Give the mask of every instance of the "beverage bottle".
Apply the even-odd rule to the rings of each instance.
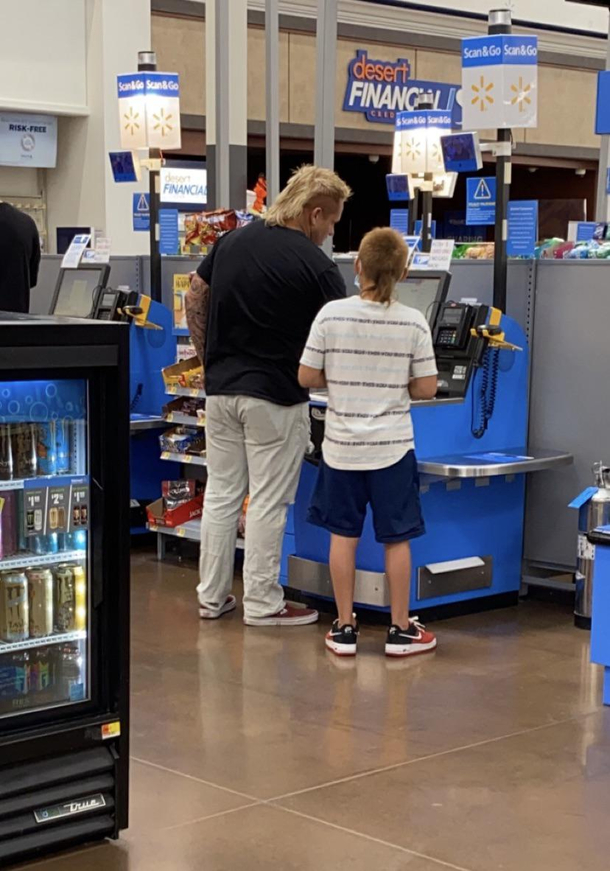
[[[0,560],[9,557],[17,553],[18,545],[18,518],[17,509],[18,499],[15,491],[5,491],[0,498],[2,501],[0,511]]]
[[[59,646],[56,662],[57,669],[56,676],[56,697],[58,701],[81,701],[84,697],[84,685],[81,673],[81,658],[77,644],[72,643]]]
[[[9,480],[13,478],[14,465],[13,462],[13,453],[11,429],[10,424],[2,424],[0,427],[0,480]]]

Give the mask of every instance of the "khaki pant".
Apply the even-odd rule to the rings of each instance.
[[[309,439],[309,416],[307,403],[286,407],[263,400],[244,396],[211,396],[206,402],[206,431],[208,474],[201,528],[200,581],[197,590],[200,604],[212,611],[220,609],[232,589],[237,528],[244,498],[249,493],[250,498],[247,512],[244,567],[244,614],[249,617],[263,617],[275,614],[283,608],[284,596],[279,580],[282,545],[288,506],[294,501],[302,462]]]

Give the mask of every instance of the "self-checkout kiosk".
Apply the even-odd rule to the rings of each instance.
[[[398,299],[425,314],[432,329],[439,374],[437,398],[411,404],[426,534],[412,542],[413,559],[411,611],[422,614],[435,612],[435,616],[517,603],[520,586],[526,475],[570,462],[569,454],[527,450],[528,384],[528,350],[526,336],[517,323],[494,308],[450,299],[450,273],[414,272],[396,288]],[[316,477],[326,413],[326,400],[323,394],[311,395],[312,449],[303,466],[297,496],[287,525],[282,566],[282,583],[305,596],[332,597],[332,589],[328,565],[329,533],[307,522],[307,510]],[[385,610],[390,603],[384,577],[384,549],[375,540],[369,511],[358,550],[355,603]]]
[[[161,369],[176,362],[176,339],[174,335],[172,314],[167,307],[146,295],[124,288],[115,289],[109,286],[110,268],[109,264],[82,264],[72,269],[60,269],[49,314],[71,317],[121,321],[129,324],[130,344],[131,507],[131,531],[145,530],[145,506],[159,497],[161,480],[179,476],[179,464],[171,466],[160,459],[158,435],[164,424],[161,418],[162,408],[166,400]]]

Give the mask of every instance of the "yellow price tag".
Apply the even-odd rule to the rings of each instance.
[[[193,462],[193,457],[190,455],[183,455],[183,461],[185,464],[189,464]]]
[[[190,287],[190,279],[189,274],[174,274],[173,279],[173,288],[174,292],[183,292],[187,291]]]
[[[185,537],[186,535],[186,530],[183,528],[178,528],[177,531],[177,535],[180,537]]]
[[[119,737],[121,733],[121,726],[120,721],[116,721],[109,723],[103,724],[101,728],[101,736],[103,740]]]

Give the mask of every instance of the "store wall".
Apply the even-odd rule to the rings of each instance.
[[[42,187],[42,176],[38,170],[25,167],[12,167],[0,166],[0,200],[4,199],[8,200],[12,197],[34,197],[39,195]]]
[[[539,127],[533,130],[515,131],[515,141],[536,144],[598,148],[599,143],[594,131],[596,72],[588,69],[564,68],[557,65],[541,65],[539,72]],[[452,83],[461,82],[461,61],[458,53],[425,50],[362,40],[339,39],[337,51],[336,104],[336,126],[364,130],[391,130],[390,125],[369,123],[360,113],[344,112],[342,107],[348,77],[347,68],[357,49],[366,49],[371,58],[392,61],[406,57],[411,65],[411,78]],[[153,15],[153,44],[162,65],[178,71],[182,75],[183,113],[205,115],[204,62],[204,22],[197,19],[179,19],[164,15]],[[299,124],[313,124],[315,119],[315,36],[309,33],[281,32],[281,120]],[[250,27],[248,41],[248,115],[250,119],[263,119],[265,86],[264,32],[262,28]]]
[[[82,113],[87,111],[86,86],[86,0],[0,0],[0,108],[55,113]]]
[[[89,113],[87,117],[60,117],[58,128],[58,159],[56,168],[47,171],[48,218],[50,251],[55,252],[56,227],[61,226],[91,226],[110,236],[113,254],[140,254],[148,251],[148,234],[132,230],[132,193],[148,189],[148,180],[146,171],[142,182],[134,184],[114,184],[107,152],[120,148],[119,113],[116,92],[116,75],[137,69],[137,52],[150,47],[150,0],[87,0],[87,102]]]

